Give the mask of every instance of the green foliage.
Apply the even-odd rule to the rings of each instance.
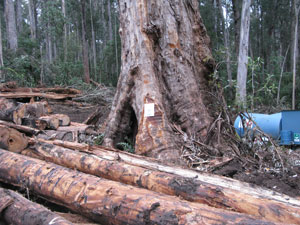
[[[135,153],[135,150],[133,146],[132,145],[132,144],[125,142],[121,142],[117,144],[117,147],[122,149],[120,150],[123,150],[130,153]]]
[[[101,145],[103,143],[104,135],[103,133],[99,134],[94,140],[94,144],[97,145]]]

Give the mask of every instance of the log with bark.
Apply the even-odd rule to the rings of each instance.
[[[31,136],[34,135],[38,135],[40,132],[40,130],[26,126],[21,125],[17,125],[13,123],[0,120],[0,125],[6,126],[12,128],[13,128],[23,133]]]
[[[2,97],[12,99],[18,99],[33,98],[37,98],[35,97],[46,99],[47,99],[61,100],[74,98],[78,95],[72,94],[64,94],[48,93],[30,92],[18,92],[14,93],[6,92],[2,92],[1,94],[0,92],[0,97]]]
[[[0,180],[4,182],[25,187],[36,193],[45,197],[49,200],[67,207],[74,211],[87,216],[98,222],[105,224],[226,224],[274,224],[276,223],[260,220],[255,217],[247,215],[214,208],[201,204],[184,201],[177,197],[160,194],[151,191],[122,184],[69,169],[53,164],[23,156],[0,149]]]
[[[13,99],[0,98],[0,119],[6,121],[13,122],[18,125],[22,125],[22,119],[27,118],[36,118],[47,115],[48,114],[52,112],[52,111],[47,102],[46,101],[25,103],[25,104],[17,102]]]
[[[59,94],[76,95],[80,95],[82,92],[80,90],[72,88],[55,87],[51,88],[34,88],[18,87],[13,85],[13,83],[9,84],[8,82],[7,85],[1,85],[0,87],[0,91],[3,92],[11,92],[34,93],[54,93]]]
[[[0,125],[0,147],[7,150],[14,152],[20,152],[26,148],[28,144],[28,138],[22,133],[16,130],[15,129]]]
[[[229,187],[223,187],[220,185],[212,184],[194,179],[159,171],[154,169],[150,169],[132,165],[119,161],[120,158],[105,159],[99,156],[87,154],[53,145],[56,141],[35,140],[31,139],[32,147],[32,151],[28,150],[22,154],[29,155],[67,167],[108,179],[127,184],[136,186],[165,194],[178,196],[189,201],[206,204],[214,207],[226,209],[253,215],[276,222],[300,223],[300,201],[290,198],[290,201],[282,201],[278,199],[272,199],[272,195],[262,193],[258,196],[247,194],[246,190],[252,190],[245,184],[239,181],[239,185],[242,186],[245,192],[237,191]],[[82,145],[77,143],[70,143],[74,149],[83,150]],[[223,178],[219,177],[221,183]],[[93,151],[97,154],[97,150]],[[226,183],[226,178],[223,179]],[[90,153],[92,151],[86,150]]]
[[[10,224],[19,225],[27,224],[34,225],[70,225],[74,224],[54,213],[42,206],[36,203],[34,203],[28,200],[21,195],[17,193],[10,190],[4,189],[0,187],[0,214],[2,211],[2,217],[6,223]]]

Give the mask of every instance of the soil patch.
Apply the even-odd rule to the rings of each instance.
[[[255,185],[261,186],[293,197],[300,197],[300,166],[295,166],[287,168],[287,172],[283,172],[277,171],[270,169],[262,169],[249,164],[245,164],[238,159],[234,159],[226,165],[219,169],[214,171],[214,174],[216,174],[228,177],[249,183]]]

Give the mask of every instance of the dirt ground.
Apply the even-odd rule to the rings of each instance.
[[[268,169],[260,170],[260,168],[255,167],[252,165],[243,164],[240,160],[234,159],[229,163],[225,166],[214,172],[216,174],[228,177],[249,183],[255,185],[261,186],[293,197],[300,197],[300,166],[296,166],[288,168],[288,172],[285,173]]]

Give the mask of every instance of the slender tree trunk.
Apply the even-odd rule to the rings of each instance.
[[[3,56],[3,52],[2,37],[2,22],[1,18],[2,19],[0,15],[0,80],[3,81],[4,79],[4,73],[1,67],[5,66],[4,65]]]
[[[108,19],[108,28],[109,40],[111,41],[113,40],[113,36],[112,23],[111,7],[111,1],[107,1],[107,5]]]
[[[116,69],[115,67],[116,71],[116,75],[118,78],[119,72],[119,65],[118,50],[118,44],[117,39],[118,41],[117,26],[117,15],[115,15],[115,21],[114,32],[115,30],[114,34],[115,50],[115,51]]]
[[[235,50],[237,57],[239,53],[239,44],[240,36],[241,18],[241,12],[240,14],[241,8],[241,0],[232,0],[232,4],[233,10],[234,19],[235,37]]]
[[[294,0],[293,3],[293,9],[294,13],[293,14],[294,17],[293,22],[294,20],[293,34],[292,47],[293,45],[292,54],[292,70],[293,78],[292,97],[292,110],[295,110],[296,104],[296,81],[296,67],[298,55],[298,22],[300,6],[299,4],[300,2],[299,0]]]
[[[97,62],[96,58],[97,58],[96,52],[96,48],[95,33],[94,29],[93,14],[92,0],[90,0],[90,12],[91,10],[90,14],[91,20],[92,38],[92,43],[93,59],[94,74],[94,78],[96,76]]]
[[[236,101],[237,104],[243,108],[246,108],[247,103],[246,94],[247,71],[248,57],[249,34],[250,24],[250,10],[251,0],[243,0],[242,12],[241,21],[240,35],[239,50],[238,64],[237,77]]]
[[[23,29],[23,22],[22,7],[22,1],[20,0],[16,0],[16,7],[17,21],[16,19],[17,23],[17,30],[19,34],[22,33]]]
[[[107,29],[105,17],[105,5],[104,7],[105,1],[103,0],[101,2],[101,17],[103,33],[103,46],[105,47],[107,43]],[[103,60],[104,68],[104,73],[106,76],[107,72],[107,61],[108,60]],[[100,82],[102,82],[102,78],[105,78],[101,75],[103,74],[100,74]],[[102,52],[102,58],[104,59],[104,56]]]
[[[64,18],[65,22],[64,20],[64,44],[63,42],[64,46],[64,62],[68,61],[67,60],[68,49],[67,48],[67,23],[66,18],[67,20],[66,13],[66,9],[65,0],[61,0],[62,4],[62,11]]]
[[[84,80],[86,83],[90,83],[90,79],[89,64],[88,50],[88,46],[86,38],[86,22],[85,5],[85,0],[81,0],[81,16],[82,34],[82,52],[83,56],[84,74]]]
[[[277,95],[277,101],[276,99],[277,106],[279,105],[280,97],[281,84],[284,70],[285,64],[289,49],[289,47],[288,47],[285,54],[281,67],[281,71],[279,80],[278,84]]]
[[[29,15],[30,23],[31,39],[35,40],[37,37],[36,28],[35,11],[35,5],[33,0],[29,0],[28,5]]]
[[[148,0],[127,1],[123,0],[119,3],[120,11],[120,29],[122,44],[122,70],[120,74],[117,91],[108,120],[104,140],[104,144],[108,146],[114,146],[127,136],[135,142],[135,149],[136,153],[159,158],[166,162],[180,162],[180,151],[176,143],[178,139],[172,129],[172,124],[176,124],[189,135],[198,138],[205,139],[212,119],[205,105],[209,103],[209,98],[205,94],[208,89],[208,75],[212,73],[214,67],[214,63],[209,46],[210,42],[198,10],[198,1],[194,0],[188,1],[173,1],[155,0],[148,4]]]
[[[16,24],[15,13],[15,9],[13,0],[5,0],[5,16],[7,27],[6,26],[8,45],[9,49],[14,50],[12,51],[16,52],[18,47],[17,33]]]
[[[221,16],[223,33],[223,37],[225,49],[226,55],[226,64],[227,74],[230,91],[230,96],[231,98],[233,94],[232,91],[233,86],[232,77],[231,61],[229,41],[229,34],[228,30],[226,26],[226,18],[224,17],[222,3],[221,5],[221,0],[218,0],[218,4],[219,12]]]

